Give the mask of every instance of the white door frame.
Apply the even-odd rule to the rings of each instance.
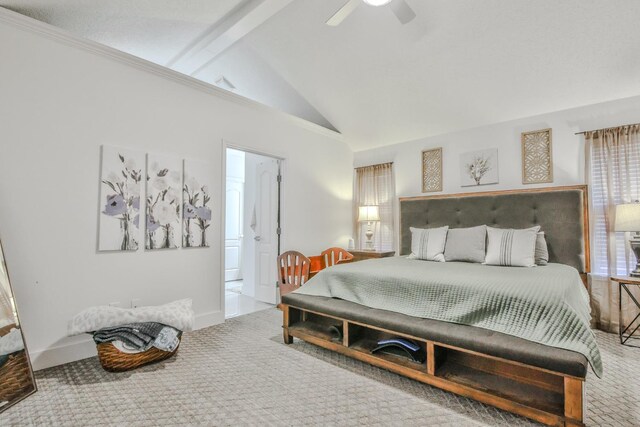
[[[280,238],[280,249],[286,247],[286,228],[281,224],[286,224],[284,210],[281,208],[284,207],[286,179],[286,166],[287,164],[285,155],[276,151],[271,152],[256,149],[248,146],[232,143],[222,138],[221,173],[222,187],[226,187],[226,159],[227,149],[233,149],[269,157],[280,161],[280,173],[283,178],[280,184],[280,197],[279,201],[280,207],[280,225],[281,229]],[[220,214],[220,230],[222,231],[220,242],[220,260],[221,264],[220,281],[220,290],[221,310],[224,316],[225,310],[225,271],[224,267],[225,263],[225,237],[226,191],[222,191]]]

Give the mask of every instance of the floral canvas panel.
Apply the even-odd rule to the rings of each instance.
[[[149,153],[147,159],[146,204],[146,222],[145,249],[160,249],[177,248],[182,244],[181,231],[182,185],[182,160],[174,157]]]
[[[210,189],[214,180],[213,175],[213,166],[207,163],[193,160],[184,160],[183,206],[183,247],[191,248],[194,247],[209,247],[209,242],[208,233],[210,228],[212,217],[212,207]]]
[[[105,145],[102,149],[101,180],[100,189],[99,241],[98,246],[100,251],[134,251],[138,250],[141,240],[140,214],[141,196],[144,162],[144,154],[133,150]]]
[[[461,154],[460,159],[461,187],[494,184],[498,184],[498,150],[494,148],[465,153]]]

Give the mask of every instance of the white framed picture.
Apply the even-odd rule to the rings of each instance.
[[[461,186],[463,187],[496,184],[499,182],[498,169],[498,148],[486,149],[460,154],[460,166]]]

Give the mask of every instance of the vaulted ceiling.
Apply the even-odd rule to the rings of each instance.
[[[0,0],[0,5],[74,33],[190,75],[339,132],[355,150],[414,139],[452,131],[631,96],[640,95],[640,2],[636,0],[406,0],[418,17],[402,26],[388,8],[361,5],[336,28],[324,24],[347,0]]]

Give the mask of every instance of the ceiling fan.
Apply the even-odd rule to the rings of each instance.
[[[402,24],[406,24],[416,17],[416,14],[406,2],[405,0],[348,0],[329,20],[325,21],[328,26],[337,26],[359,6],[362,1],[371,6],[383,6],[388,5],[393,12]]]

